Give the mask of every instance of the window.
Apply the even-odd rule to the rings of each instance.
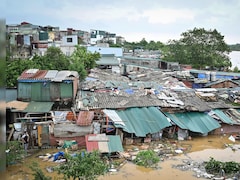
[[[72,42],[72,38],[67,38],[67,42]]]

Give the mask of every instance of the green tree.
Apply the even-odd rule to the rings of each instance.
[[[159,41],[156,42],[152,40],[145,46],[145,49],[152,50],[162,50],[160,49],[164,48],[165,45]]]
[[[73,178],[73,180],[77,179],[82,180],[93,180],[97,179],[98,176],[103,175],[107,172],[108,164],[100,158],[100,154],[98,151],[94,151],[90,153],[89,153],[85,151],[82,151],[74,157],[69,155],[66,155],[67,160],[66,163],[61,164],[57,169],[59,174],[63,174],[65,179]]]
[[[79,73],[80,79],[84,80],[89,70],[95,67],[96,67],[96,61],[100,59],[100,54],[96,52],[94,53],[88,52],[86,48],[81,46],[76,46],[76,48],[72,55],[70,57],[70,62],[69,69],[72,70],[76,71]]]
[[[165,54],[164,60],[177,61],[181,63],[188,63],[193,65],[193,67],[201,69],[206,66],[212,66],[218,68],[223,68],[225,69],[231,67],[231,62],[229,58],[226,54],[230,52],[229,46],[225,43],[224,38],[216,29],[212,30],[206,30],[203,28],[195,28],[192,30],[190,30],[181,34],[182,38],[178,41],[172,41],[168,44],[169,48],[169,53]]]
[[[148,44],[148,43],[144,37],[139,43],[138,43],[140,47],[145,48]]]
[[[64,55],[60,48],[56,47],[49,47],[47,50],[46,54],[41,58],[39,58],[43,60],[41,69],[49,69],[60,70],[64,70],[68,69],[69,65],[69,61],[66,56],[67,55]],[[37,59],[39,59],[38,57]]]
[[[4,59],[0,59],[0,87],[4,87],[5,85],[6,80],[5,77],[6,67],[6,63]]]
[[[162,51],[163,59],[167,61],[178,62],[181,64],[187,64],[192,63],[189,60],[188,55],[186,50],[185,52],[185,48],[183,44],[179,41],[175,40],[172,40],[168,42],[168,46],[166,46],[165,51]]]
[[[10,60],[10,56],[6,61],[6,66],[7,64],[6,71],[6,83],[7,87],[16,87],[17,81],[17,79],[21,74],[24,70],[34,68],[34,69],[51,70],[66,70],[68,69],[70,64],[68,59],[67,58],[62,52],[60,48],[56,47],[49,47],[47,50],[46,54],[43,56],[36,55],[32,57],[34,58],[28,59],[24,59]]]
[[[236,65],[233,70],[233,72],[239,72],[239,69]]]
[[[20,59],[16,60],[7,60],[6,63],[7,67],[6,68],[6,83],[7,87],[16,87],[17,83],[17,79],[21,74],[24,70],[32,68],[35,68],[35,65],[33,61],[29,60],[23,60]]]

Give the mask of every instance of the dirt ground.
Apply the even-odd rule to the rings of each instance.
[[[101,180],[115,179],[118,180],[123,179],[134,180],[132,179],[147,180],[156,180],[160,178],[166,180],[171,180],[175,178],[179,180],[184,179],[202,179],[195,176],[193,171],[183,171],[172,167],[181,163],[183,159],[189,158],[196,161],[208,161],[212,157],[217,160],[224,161],[235,161],[240,162],[240,149],[234,150],[226,146],[236,144],[240,144],[240,141],[233,142],[228,139],[229,135],[223,136],[212,136],[210,135],[205,137],[196,137],[191,140],[185,141],[177,141],[176,143],[184,149],[182,153],[175,156],[168,156],[170,157],[159,162],[159,169],[155,169],[155,170],[137,166],[132,163],[133,162],[128,161],[116,172],[111,172],[106,175],[98,178]],[[50,153],[50,154],[58,152],[60,150],[53,148],[55,149],[43,149],[37,152],[33,153],[28,157],[23,160],[22,164],[17,164],[9,166],[6,171],[1,177],[7,180],[29,180],[33,179],[32,172],[29,166],[34,162],[38,162],[39,166],[43,171],[46,175],[52,177],[53,180],[63,179],[61,175],[57,174],[57,172],[48,172],[46,167],[53,167],[59,164],[55,162],[44,161],[38,157],[41,155],[45,155],[46,153]],[[124,147],[126,149],[130,147]]]

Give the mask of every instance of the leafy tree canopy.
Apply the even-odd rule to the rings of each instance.
[[[74,70],[78,72],[80,76],[81,79],[83,79],[87,76],[88,70],[95,67],[96,66],[96,62],[94,62],[100,58],[100,54],[99,53],[95,53],[87,52],[86,48],[84,47],[76,46],[76,48],[73,54],[69,57],[63,54],[63,53],[60,48],[56,47],[49,47],[46,52],[44,56],[40,56],[36,55],[29,59],[25,60],[21,59],[13,60],[7,59],[6,64],[7,65],[6,72],[6,77],[7,87],[16,87],[17,83],[17,79],[21,74],[24,70],[33,68],[37,69],[48,70]]]
[[[190,30],[181,34],[182,38],[179,41],[175,40],[168,42],[168,52],[164,56],[164,60],[173,61],[178,62],[182,64],[192,64],[196,68],[202,68],[206,66],[214,67],[219,68],[227,68],[231,67],[231,61],[227,55],[230,51],[229,46],[225,43],[224,38],[217,30],[206,30],[203,28],[195,28],[192,30]]]
[[[161,50],[165,46],[162,42],[158,41],[156,42],[152,40],[149,42],[148,43],[144,37],[140,42],[125,42],[124,44],[124,48],[130,50],[140,49],[149,50]]]
[[[16,87],[17,81],[17,79],[25,69],[35,68],[36,66],[33,61],[29,60],[25,60],[17,59],[19,60],[7,61],[6,64],[7,64],[6,71],[6,83],[7,87]]]
[[[72,70],[76,71],[79,73],[80,79],[84,79],[86,76],[88,71],[93,68],[96,67],[96,61],[100,59],[100,54],[96,52],[94,53],[88,52],[86,48],[81,46],[76,46],[76,48],[72,55],[70,57],[70,64],[69,69]]]

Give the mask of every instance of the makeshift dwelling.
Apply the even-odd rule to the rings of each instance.
[[[142,108],[129,108],[125,110],[112,110],[106,109],[102,111],[109,117],[109,121],[110,121],[114,122],[112,124],[116,129],[120,129],[124,132],[124,136],[120,134],[121,138],[126,137],[131,137],[131,138],[135,137],[148,138],[147,135],[152,134],[158,133],[159,132],[163,129],[172,125],[164,115],[158,108],[154,107],[144,107]]]
[[[226,112],[228,112],[232,110],[224,109],[214,109],[209,113],[214,119],[218,120],[221,125],[221,127],[213,131],[215,132],[212,133],[217,134],[222,134],[220,135],[229,134],[239,134],[240,132],[240,121],[239,119],[235,119],[230,115]]]
[[[221,127],[221,125],[214,119],[209,115],[207,113],[201,112],[192,112],[174,113],[169,113],[165,112],[166,116],[170,118],[176,125],[179,128],[183,130],[187,130],[189,131],[189,135],[196,135],[194,134],[202,135],[206,135],[216,129]]]
[[[79,77],[78,73],[75,71],[63,71],[51,70],[27,69],[18,77],[17,82],[18,89],[17,94],[17,99],[21,101],[27,101],[50,102],[58,102],[61,106],[61,103],[66,103],[64,104],[72,103],[75,98],[77,92]]]

